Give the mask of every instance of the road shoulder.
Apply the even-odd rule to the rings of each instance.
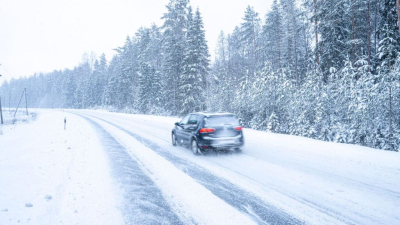
[[[123,220],[119,208],[119,193],[115,188],[111,176],[107,158],[92,127],[82,118],[56,110],[38,110],[38,120],[31,123],[7,126],[3,128],[4,134],[0,136],[0,224],[32,223],[37,224],[122,224]],[[66,131],[64,129],[64,120],[65,116],[67,121]]]

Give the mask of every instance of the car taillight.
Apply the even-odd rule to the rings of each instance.
[[[235,128],[237,131],[242,131],[242,127],[240,126],[239,126]]]
[[[215,129],[211,128],[201,128],[199,132],[200,133],[211,133],[215,131]]]

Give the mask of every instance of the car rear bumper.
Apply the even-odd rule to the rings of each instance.
[[[236,135],[238,136],[230,137],[223,137],[217,138],[207,137],[203,137],[205,138],[197,143],[199,143],[199,147],[204,148],[232,148],[239,147],[243,146],[244,142],[243,135]]]

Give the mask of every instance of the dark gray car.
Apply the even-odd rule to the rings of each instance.
[[[172,143],[174,146],[179,145],[185,145],[190,147],[194,154],[200,154],[209,150],[224,150],[233,149],[237,151],[243,146],[244,142],[243,132],[238,120],[234,114],[228,113],[192,113],[185,116],[180,122],[176,122],[172,132]]]

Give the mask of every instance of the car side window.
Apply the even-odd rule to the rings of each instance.
[[[180,122],[181,125],[186,125],[188,122],[190,115],[188,115],[184,117]]]
[[[198,124],[198,116],[196,115],[191,115],[188,122],[189,125],[194,125]]]

